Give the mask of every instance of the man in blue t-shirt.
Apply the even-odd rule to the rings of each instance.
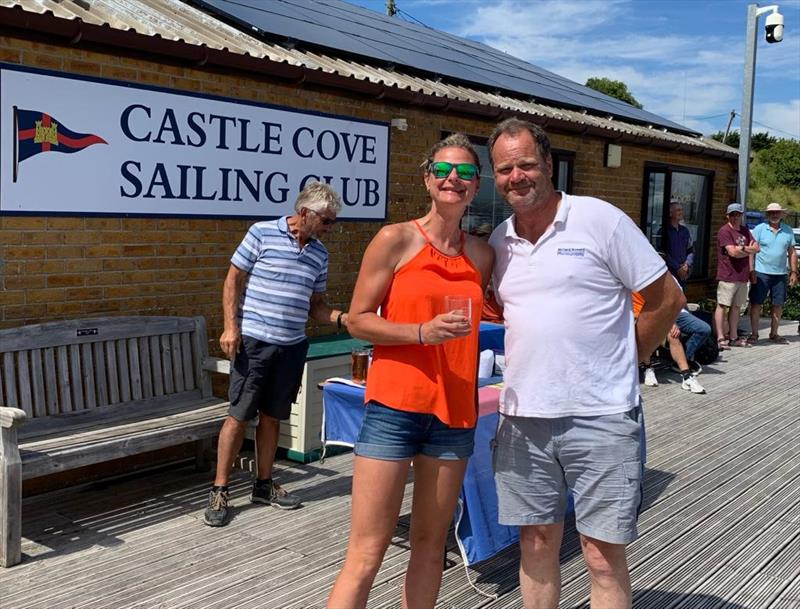
[[[758,340],[759,320],[763,304],[768,293],[771,300],[771,319],[769,339],[777,344],[787,344],[787,340],[777,334],[786,296],[787,285],[792,288],[798,281],[798,266],[797,255],[794,248],[794,236],[790,227],[781,221],[785,211],[779,203],[770,203],[765,210],[767,222],[758,225],[752,232],[753,239],[760,245],[760,251],[750,257],[750,278],[751,286],[749,295],[751,306],[750,312],[751,326],[750,342],[754,343]],[[787,278],[787,265],[790,272]]]
[[[204,523],[209,526],[224,526],[228,521],[228,478],[233,462],[241,447],[248,421],[258,418],[256,430],[256,477],[249,501],[289,510],[300,506],[301,500],[272,482],[272,468],[278,441],[280,421],[288,419],[300,386],[308,345],[305,334],[305,325],[309,317],[320,323],[331,323],[341,329],[347,323],[347,314],[329,307],[325,301],[328,264],[328,252],[318,238],[330,230],[342,205],[337,193],[327,184],[312,182],[297,196],[294,215],[252,225],[233,255],[223,288],[223,332],[220,338],[220,348],[231,361],[229,396],[230,408],[219,435],[215,481],[209,495],[209,503],[204,515]]]

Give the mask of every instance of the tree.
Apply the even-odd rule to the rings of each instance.
[[[778,139],[769,135],[767,132],[758,132],[751,135],[751,153],[769,148],[776,143]],[[729,133],[724,143],[734,148],[738,148],[740,141],[740,135],[738,131],[734,130]],[[724,134],[721,130],[710,136],[716,140],[722,142]]]
[[[740,141],[739,132],[737,131],[733,131],[729,132],[724,142],[723,141],[724,134],[721,130],[711,135],[711,138],[718,141],[725,143],[727,145],[738,149]]]
[[[767,132],[757,132],[752,135],[751,140],[751,149],[755,151],[763,150],[772,147],[778,140],[778,138],[770,136]]]
[[[626,84],[621,81],[611,79],[604,77],[591,77],[586,81],[585,86],[627,103],[637,108],[642,109],[643,105],[637,101],[629,90]]]
[[[764,165],[771,170],[777,183],[792,188],[800,188],[800,142],[788,139],[780,139],[767,149],[760,153],[760,158]]]

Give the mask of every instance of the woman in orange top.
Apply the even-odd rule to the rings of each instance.
[[[366,249],[349,311],[348,330],[352,335],[375,344],[366,387],[366,412],[355,448],[350,539],[345,561],[328,600],[328,609],[365,608],[370,588],[395,530],[410,464],[414,463],[414,489],[410,531],[411,553],[402,596],[403,608],[423,609],[435,605],[441,580],[443,551],[447,532],[458,497],[468,457],[472,454],[474,430],[477,417],[476,391],[478,332],[483,293],[491,273],[494,251],[483,241],[460,230],[460,219],[478,189],[480,167],[477,154],[465,135],[455,133],[434,146],[425,163],[424,182],[431,198],[431,210],[419,220],[384,226]],[[445,296],[469,297],[472,312],[445,309]]]

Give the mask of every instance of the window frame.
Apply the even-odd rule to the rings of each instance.
[[[710,273],[711,231],[713,199],[713,191],[715,171],[711,169],[705,169],[655,161],[645,161],[643,169],[641,205],[639,226],[646,236],[647,230],[649,183],[651,173],[664,173],[665,177],[664,186],[664,199],[662,203],[662,227],[669,223],[669,202],[672,197],[672,173],[683,173],[702,176],[707,180],[707,190],[703,220],[705,224],[703,234],[706,247],[701,258],[702,264],[700,268],[695,268],[694,276],[687,279],[687,283],[700,282],[705,282],[711,279]],[[698,256],[696,251],[695,256],[696,261]]]
[[[576,152],[564,149],[551,148],[551,157],[553,165],[553,172],[552,181],[554,188],[558,189],[558,184],[560,176],[560,162],[566,162],[568,165],[568,173],[566,181],[566,188],[563,192],[567,194],[573,194],[574,171]]]

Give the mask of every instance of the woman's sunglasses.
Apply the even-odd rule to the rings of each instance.
[[[457,177],[462,180],[469,181],[475,179],[478,173],[478,169],[476,165],[469,163],[463,163],[453,164],[448,162],[441,161],[429,163],[428,170],[436,179],[443,179],[448,177],[455,167]]]

